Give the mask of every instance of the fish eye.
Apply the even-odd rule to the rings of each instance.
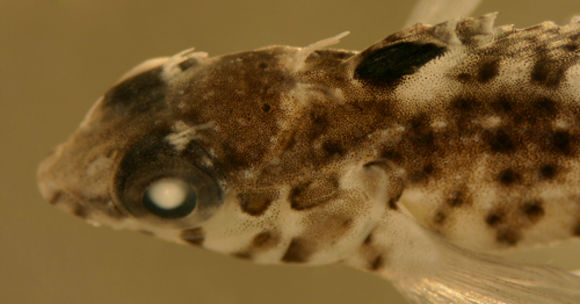
[[[208,219],[222,204],[222,189],[215,169],[206,161],[209,157],[201,145],[193,142],[184,149],[178,151],[164,139],[167,133],[163,132],[146,135],[139,141],[129,146],[124,154],[120,159],[114,176],[112,188],[115,198],[115,202],[118,206],[140,220],[151,221],[159,224],[182,227],[198,224]]]
[[[155,215],[164,218],[178,218],[186,216],[195,210],[197,203],[197,194],[194,188],[183,180],[176,178],[162,178],[152,182],[144,192],[142,202],[145,208]]]

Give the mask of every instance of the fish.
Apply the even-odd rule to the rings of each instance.
[[[37,172],[40,191],[47,202],[92,224],[147,233],[164,240],[198,247],[261,264],[324,265],[337,263],[365,271],[391,282],[411,303],[580,303],[580,276],[554,267],[506,261],[501,253],[579,239],[580,231],[580,18],[561,26],[549,21],[522,30],[512,25],[494,26],[496,14],[450,20],[435,25],[419,23],[395,33],[361,51],[327,48],[346,36],[346,32],[301,48],[279,45],[214,57],[189,49],[172,56],[150,59],[130,70],[99,99],[69,139],[54,149],[41,163]]]

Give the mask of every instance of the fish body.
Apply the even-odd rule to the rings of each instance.
[[[507,263],[483,252],[531,246],[580,237],[580,23],[577,19],[562,27],[549,22],[525,29],[494,25],[494,14],[431,25],[419,24],[387,37],[362,52],[323,48],[339,39],[324,40],[304,48],[276,46],[216,57],[188,50],[171,57],[149,60],[129,72],[98,101],[74,134],[42,163],[39,169],[40,190],[51,203],[93,223],[146,232],[167,240],[190,244],[260,263],[327,264],[340,262],[389,278],[409,299],[422,303],[578,303],[580,299],[580,278],[551,268]]]

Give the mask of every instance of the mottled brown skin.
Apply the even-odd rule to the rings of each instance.
[[[580,236],[580,40],[580,21],[560,27],[548,22],[522,31],[509,26],[493,27],[494,14],[431,26],[420,24],[394,34],[362,51],[320,50],[341,35],[303,48],[277,46],[211,58],[188,50],[168,58],[147,61],[128,73],[98,101],[76,132],[41,164],[38,175],[42,194],[52,204],[90,222],[139,231],[159,238],[205,248],[258,263],[287,263],[307,265],[342,263],[385,277],[417,303],[576,303],[580,298],[580,279],[551,268],[517,265],[480,253],[496,249],[518,248]],[[151,195],[159,180],[179,187],[181,195]],[[176,205],[165,203],[181,196]]]
[[[580,96],[565,90],[578,83],[569,71],[579,63],[578,28],[565,32],[547,25],[521,30],[510,28],[496,29],[493,35],[476,26],[482,19],[464,19],[451,31],[456,41],[441,33],[442,27],[420,25],[390,36],[360,53],[341,50],[316,50],[306,55],[303,62],[294,62],[302,50],[288,47],[275,47],[206,59],[188,57],[172,66],[179,71],[167,77],[168,66],[153,67],[123,80],[107,92],[78,132],[39,170],[45,193],[52,204],[61,205],[79,217],[153,232],[160,236],[222,251],[239,257],[259,260],[271,253],[265,262],[317,263],[343,260],[353,247],[361,249],[371,271],[382,269],[388,261],[384,248],[374,248],[368,221],[373,206],[382,213],[409,212],[422,224],[457,244],[474,247],[464,236],[473,225],[482,236],[481,247],[488,249],[516,246],[544,221],[564,216],[557,210],[569,210],[556,230],[529,237],[529,243],[578,236],[580,223],[579,176]],[[179,173],[189,165],[204,185],[197,213],[172,221],[154,216],[126,201],[139,196],[149,177],[167,168]],[[431,68],[439,66],[437,80],[450,89],[441,95],[416,84],[423,78],[433,77]],[[166,139],[176,132],[176,121],[188,125],[195,134],[181,147]],[[361,189],[345,187],[349,167],[368,180]],[[506,71],[520,59],[533,62],[518,71],[519,82],[508,81]],[[90,175],[89,167],[101,156],[108,165]],[[278,221],[297,217],[297,223],[281,227]],[[212,222],[221,211],[236,216]],[[420,91],[427,102],[407,97]],[[549,200],[544,193],[550,189],[559,192]],[[375,192],[381,199],[378,208],[372,198]],[[417,200],[413,193],[430,193]],[[465,58],[453,59],[459,49]],[[92,190],[84,191],[89,184],[99,185]]]

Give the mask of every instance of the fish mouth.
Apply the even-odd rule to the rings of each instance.
[[[61,200],[62,194],[63,193],[55,182],[55,177],[52,169],[59,156],[62,152],[63,145],[59,145],[52,150],[40,163],[37,170],[36,174],[38,186],[40,192],[43,198],[48,201],[52,205],[56,205],[57,202]]]
[[[65,211],[85,220],[89,218],[89,214],[88,209],[81,204],[81,200],[75,198],[70,193],[63,190],[57,190],[51,194],[51,196],[47,199],[49,204],[53,205],[65,210]]]
[[[39,167],[38,174],[38,184],[41,195],[49,204],[63,211],[86,221],[95,226],[99,226],[103,224],[113,225],[118,221],[127,217],[127,214],[118,208],[112,201],[111,197],[100,197],[88,198],[57,184],[51,178],[51,171],[46,168],[44,160]]]
[[[77,191],[66,186],[71,178],[61,167],[68,162],[63,161],[62,155],[66,144],[61,144],[55,148],[47,157],[40,162],[36,174],[39,192],[44,199],[51,205],[85,220],[89,220],[97,215],[99,210],[113,217],[122,217],[122,212],[114,207],[110,197],[102,197],[88,198]],[[73,181],[76,178],[72,176]]]
[[[50,153],[40,164],[37,171],[37,177],[38,187],[42,197],[51,205],[55,206],[78,217],[85,219],[88,217],[87,207],[86,209],[81,202],[82,200],[69,191],[65,190],[62,186],[58,184],[58,178],[53,170],[54,165],[58,160],[62,145],[54,149],[54,152]]]

